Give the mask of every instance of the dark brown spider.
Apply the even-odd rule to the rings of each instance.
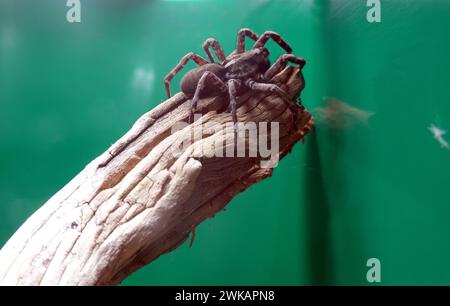
[[[187,97],[192,98],[192,103],[190,121],[191,121],[199,98],[228,92],[230,104],[228,109],[231,110],[233,121],[237,123],[236,108],[236,96],[246,89],[250,89],[274,93],[280,96],[291,107],[289,96],[278,85],[267,83],[271,78],[285,68],[288,62],[298,64],[301,70],[306,63],[304,59],[291,54],[292,50],[279,34],[271,31],[264,32],[260,37],[251,30],[246,28],[239,31],[237,37],[237,48],[226,58],[218,41],[213,38],[209,38],[204,42],[203,47],[211,62],[192,52],[185,55],[178,64],[164,79],[165,86],[168,97],[170,97],[170,80],[191,60],[197,63],[198,67],[187,72],[182,79],[180,85],[182,91]],[[271,67],[269,60],[269,52],[264,46],[271,37],[286,53],[280,56]],[[251,50],[245,52],[245,36],[252,39],[256,42]],[[216,64],[210,51],[211,46],[220,62]]]

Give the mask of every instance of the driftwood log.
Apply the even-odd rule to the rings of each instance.
[[[237,194],[257,182],[271,175],[273,169],[261,167],[262,157],[218,157],[211,153],[227,139],[234,139],[234,128],[223,128],[232,121],[230,113],[223,111],[228,101],[223,97],[204,98],[200,101],[198,109],[204,116],[174,133],[173,126],[182,121],[188,121],[190,101],[180,92],[140,118],[128,132],[104,153],[87,165],[85,169],[49,200],[22,225],[0,251],[0,285],[109,285],[118,283],[134,271],[177,247],[191,235],[192,240],[196,225],[220,211]],[[238,98],[238,122],[279,122],[279,156],[280,160],[311,129],[313,122],[309,113],[300,105],[290,109],[277,95],[258,92],[249,92]],[[271,80],[288,92],[293,102],[297,99],[304,86],[303,76],[297,68],[288,67]],[[180,146],[180,140],[192,139],[191,132],[201,124],[210,126],[201,136],[182,148],[176,155],[172,149]]]

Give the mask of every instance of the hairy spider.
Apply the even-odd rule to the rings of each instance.
[[[301,70],[306,63],[304,59],[291,54],[292,49],[278,33],[267,31],[258,37],[252,30],[245,28],[239,31],[237,37],[237,48],[226,58],[222,48],[216,39],[210,38],[204,42],[203,47],[211,62],[192,52],[185,55],[178,64],[164,79],[165,86],[168,97],[170,97],[170,81],[191,59],[200,66],[187,72],[182,79],[180,85],[182,91],[187,97],[192,98],[190,122],[199,98],[225,93],[229,95],[229,105],[228,109],[232,114],[233,122],[237,122],[236,107],[236,96],[248,89],[263,91],[278,94],[291,108],[292,104],[286,92],[276,85],[268,83],[272,77],[285,68],[288,62],[298,64]],[[282,55],[271,65],[268,57],[270,52],[264,47],[269,38],[273,40],[287,52]],[[245,36],[255,41],[253,48],[245,52]],[[209,49],[212,48],[220,63],[216,63]]]

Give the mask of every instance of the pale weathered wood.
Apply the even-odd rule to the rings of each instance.
[[[257,182],[271,175],[273,169],[261,168],[260,157],[208,157],[216,148],[218,141],[233,138],[233,129],[221,130],[231,119],[230,113],[223,111],[226,98],[216,97],[201,100],[199,106],[204,116],[177,132],[170,131],[174,124],[188,118],[190,101],[180,93],[160,105],[140,118],[129,131],[103,154],[90,163],[87,167],[29,218],[10,239],[0,251],[0,284],[7,285],[25,284],[32,285],[100,285],[117,283],[134,271],[184,242],[199,223],[217,213],[237,194]],[[294,113],[278,96],[254,92],[249,92],[239,98],[238,118],[240,122],[254,122],[275,121],[280,122],[280,158],[289,152],[294,144],[309,131],[313,123],[310,114],[302,107],[295,107]],[[304,86],[302,74],[296,68],[288,67],[271,81],[282,85],[294,101]],[[181,155],[174,154],[173,148],[201,124],[208,125],[212,130],[181,150]]]

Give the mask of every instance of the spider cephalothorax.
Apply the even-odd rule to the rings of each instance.
[[[194,53],[189,53],[182,58],[179,63],[164,79],[167,94],[170,98],[170,81],[191,59],[200,66],[187,72],[182,79],[180,86],[184,94],[192,99],[191,119],[199,98],[215,94],[228,93],[233,121],[236,122],[236,96],[246,89],[250,89],[275,93],[281,97],[286,103],[290,103],[288,96],[279,86],[269,83],[272,77],[284,69],[288,62],[298,64],[301,69],[306,63],[304,59],[290,54],[293,50],[276,32],[266,31],[259,37],[249,29],[241,29],[238,33],[236,50],[226,58],[223,51],[217,40],[210,38],[205,41],[203,47],[211,62]],[[264,46],[270,37],[287,52],[282,55],[270,66],[269,52]],[[249,37],[255,41],[253,48],[245,52],[245,37]],[[216,63],[210,51],[211,46],[220,62]]]

